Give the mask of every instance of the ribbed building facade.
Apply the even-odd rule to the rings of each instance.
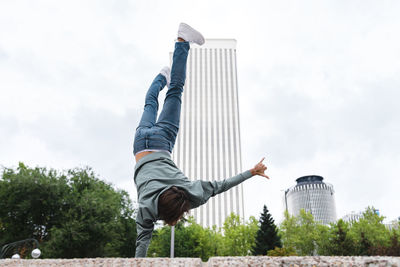
[[[362,217],[363,219],[363,212],[352,212],[348,214],[346,214],[346,215],[342,217],[342,220],[346,222],[353,223],[360,220]]]
[[[316,221],[322,222],[324,224],[328,224],[336,221],[336,208],[334,196],[334,190],[332,185],[323,182],[323,177],[315,175],[311,175],[309,176],[304,176],[296,179],[297,184],[293,187],[286,190],[284,198],[285,207],[289,214],[296,216],[299,214],[301,209],[311,213]]]
[[[180,128],[173,154],[173,159],[181,170],[192,180],[221,180],[236,175],[242,171],[238,93],[236,55],[236,41],[232,39],[208,39],[203,46],[192,45],[189,53],[187,67],[187,76],[183,96]],[[214,225],[221,227],[226,217],[232,212],[244,217],[243,189],[241,184],[222,194],[213,197],[204,205],[190,212],[199,224],[208,227]]]

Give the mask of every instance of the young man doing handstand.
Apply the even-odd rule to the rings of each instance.
[[[137,188],[139,205],[136,222],[137,228],[136,253],[135,257],[145,257],[152,235],[154,224],[157,220],[164,220],[166,224],[173,226],[179,221],[186,212],[206,203],[209,198],[226,191],[255,175],[259,175],[268,178],[263,172],[268,168],[262,163],[263,159],[253,168],[230,178],[220,181],[205,181],[199,180],[191,181],[182,173],[171,159],[171,155],[179,128],[181,108],[181,98],[186,77],[186,64],[191,42],[201,45],[205,42],[202,35],[187,24],[181,23],[178,30],[178,38],[174,49],[172,70],[165,66],[153,81],[146,95],[144,110],[140,123],[136,130],[134,144],[134,153],[136,161],[134,180]],[[158,94],[166,85],[168,87],[162,111],[157,120],[158,102]]]

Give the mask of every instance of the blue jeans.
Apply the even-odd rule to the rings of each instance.
[[[166,150],[172,153],[179,127],[181,108],[181,98],[186,77],[186,66],[188,54],[190,47],[189,42],[176,42],[173,57],[173,62],[171,70],[171,81],[167,92],[162,111],[157,121],[158,103],[158,98],[159,92],[166,86],[166,79],[163,75],[158,74],[153,81],[146,95],[143,115],[136,130],[134,142],[134,154],[147,149]]]

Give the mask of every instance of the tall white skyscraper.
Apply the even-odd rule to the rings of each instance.
[[[192,180],[222,180],[240,173],[242,169],[238,96],[236,55],[236,40],[230,39],[208,39],[203,46],[191,45],[187,66],[187,76],[184,90],[180,125],[180,129],[173,153],[173,159],[181,170]],[[226,217],[232,212],[244,217],[243,189],[241,184],[222,194],[213,197],[204,205],[191,211],[197,222],[205,227],[216,225],[221,227]]]

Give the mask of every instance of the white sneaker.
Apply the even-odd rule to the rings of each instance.
[[[171,72],[170,67],[166,66],[165,67],[164,66],[160,72],[160,74],[164,76],[166,79],[167,83],[167,87],[169,88],[170,80],[170,74]]]
[[[180,23],[178,31],[178,38],[181,38],[188,42],[192,42],[197,44],[199,45],[203,45],[205,41],[203,35],[199,32],[194,29],[188,25],[184,23]]]

